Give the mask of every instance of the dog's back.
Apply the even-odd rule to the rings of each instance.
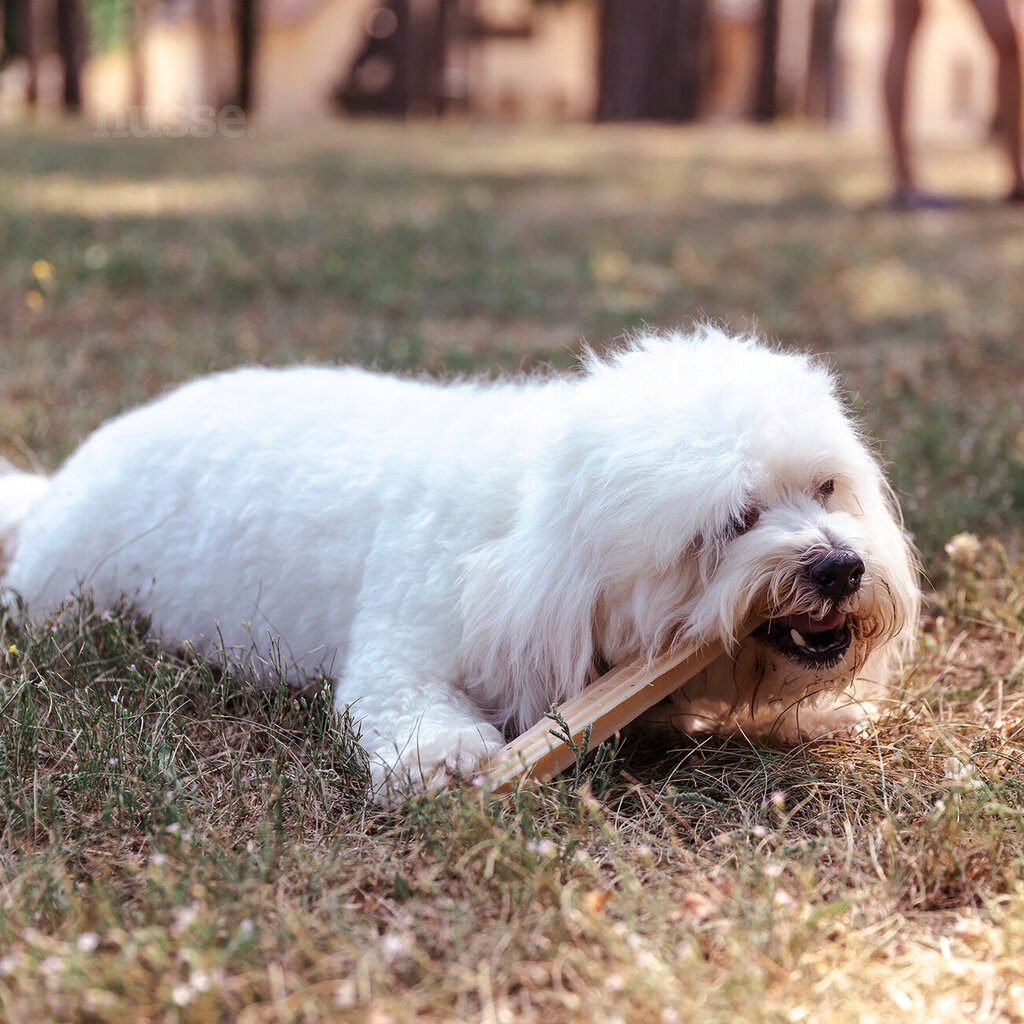
[[[417,536],[426,548],[416,556],[453,579],[457,571],[444,552],[452,546],[446,532],[494,529],[503,513],[480,495],[509,495],[501,480],[512,460],[492,460],[501,418],[503,389],[464,384],[441,385],[345,368],[294,367],[282,369],[250,368],[198,379],[99,428],[51,479],[12,471],[0,478],[0,538],[6,538],[3,587],[22,596],[31,614],[43,612],[85,588],[104,606],[124,598],[152,616],[154,629],[172,639],[191,639],[201,651],[223,645],[237,652],[270,647],[269,636],[285,638],[287,663],[308,671],[345,656],[347,627],[358,614],[361,588],[372,558],[384,580],[404,578],[395,538]],[[495,480],[485,488],[481,464],[485,454]]]

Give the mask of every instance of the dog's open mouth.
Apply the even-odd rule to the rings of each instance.
[[[837,664],[846,652],[851,642],[852,637],[846,612],[834,611],[821,618],[814,618],[807,614],[799,614],[770,619],[755,630],[754,636],[775,648],[788,657],[805,665],[816,668],[826,668]]]

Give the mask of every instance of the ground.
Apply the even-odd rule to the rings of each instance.
[[[967,197],[960,209],[900,215],[885,208],[886,168],[877,144],[809,130],[343,125],[233,139],[102,139],[74,124],[3,130],[0,140],[0,453],[20,465],[52,468],[102,419],[195,373],[250,361],[353,360],[390,370],[494,372],[571,364],[583,341],[599,346],[640,325],[673,326],[704,316],[827,355],[847,381],[850,401],[885,457],[928,571],[919,650],[875,725],[863,739],[789,752],[681,740],[671,751],[610,744],[555,782],[500,799],[470,785],[384,812],[366,804],[357,735],[332,721],[323,689],[251,691],[238,676],[159,649],[130,616],[77,603],[27,633],[3,622],[0,657],[0,1018],[82,1020],[771,1021],[1024,1020],[1024,655],[1024,344],[1024,211],[1002,208],[999,158],[983,146],[922,151],[932,184]]]

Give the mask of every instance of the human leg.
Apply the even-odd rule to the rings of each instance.
[[[884,91],[886,122],[889,134],[897,198],[901,196],[910,196],[916,192],[916,184],[909,153],[909,147],[906,135],[906,86],[910,47],[919,22],[921,11],[921,0],[892,0],[892,32],[884,79]]]
[[[1021,142],[1022,87],[1019,45],[1012,16],[1005,0],[972,0],[984,27],[995,49],[997,58],[997,86],[1003,139],[1012,175],[1011,198],[1024,199],[1024,171],[1022,167]]]

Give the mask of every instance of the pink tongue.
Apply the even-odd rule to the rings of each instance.
[[[835,629],[842,625],[846,619],[846,612],[835,611],[822,618],[816,619],[807,614],[801,614],[789,616],[773,620],[776,625],[788,629],[794,629],[803,634],[810,634]]]

